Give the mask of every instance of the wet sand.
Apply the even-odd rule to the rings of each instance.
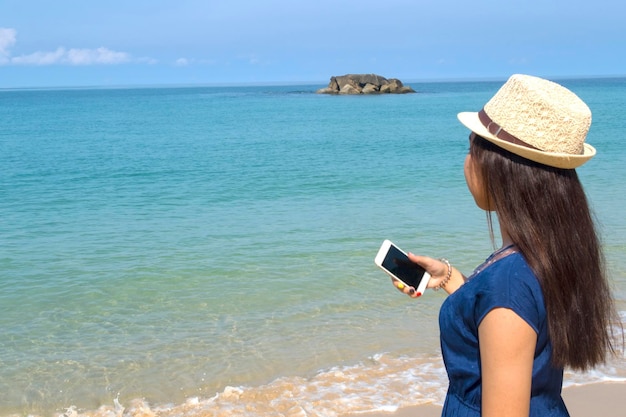
[[[613,417],[623,417],[626,412],[626,383],[598,383],[589,385],[569,387],[563,390],[563,397],[571,417],[588,417],[592,416]],[[405,408],[390,413],[380,412],[349,415],[353,417],[441,417],[441,406],[429,405],[420,406]]]

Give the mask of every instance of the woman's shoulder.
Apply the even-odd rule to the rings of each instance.
[[[522,283],[537,289],[540,286],[536,276],[521,253],[517,252],[513,252],[491,263],[483,269],[476,273],[472,280],[476,280],[486,285],[492,286],[509,285],[513,283]]]
[[[545,315],[545,309],[542,291],[537,278],[521,253],[515,252],[493,263],[475,276],[473,280],[477,286],[475,290],[476,300],[476,312],[479,321],[492,309],[498,307],[510,308],[532,325],[535,330],[539,329]]]

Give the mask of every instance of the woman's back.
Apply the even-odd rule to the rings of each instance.
[[[485,315],[495,308],[507,308],[512,310],[528,323],[538,335],[533,359],[530,410],[530,416],[568,416],[561,397],[563,369],[552,366],[552,351],[543,296],[538,280],[521,254],[513,249],[506,249],[503,258],[499,250],[486,260],[487,266],[478,267],[479,271],[469,278],[468,282],[447,298],[441,308],[440,319],[442,352],[450,382],[446,403],[443,416],[480,416],[482,388],[478,329]],[[492,262],[492,257],[498,259]]]

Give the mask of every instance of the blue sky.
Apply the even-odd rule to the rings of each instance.
[[[479,79],[505,78],[512,73],[520,72],[549,77],[605,76],[626,75],[626,3],[622,0],[471,0],[307,0],[167,0],[0,0],[0,88],[31,87],[203,84],[295,83],[302,82],[327,83],[330,76],[348,73],[375,73],[404,80]]]

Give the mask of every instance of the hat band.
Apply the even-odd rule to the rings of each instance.
[[[512,135],[506,131],[499,125],[492,120],[486,113],[482,108],[478,113],[479,120],[488,131],[497,138],[514,144],[537,150],[541,150],[523,141]]]

